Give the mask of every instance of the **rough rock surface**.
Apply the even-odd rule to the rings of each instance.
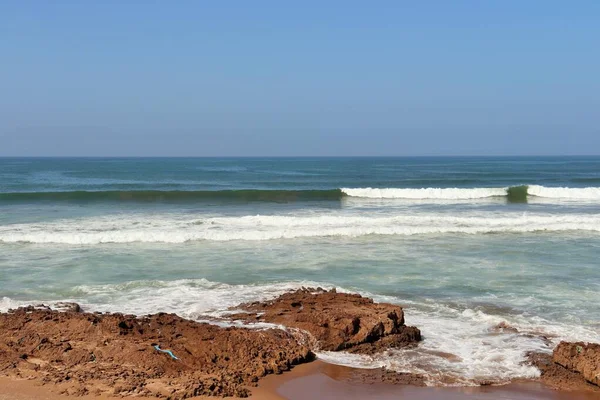
[[[355,294],[337,293],[334,289],[327,291],[320,289],[305,288],[287,293],[271,301],[250,303],[238,307],[248,312],[233,315],[231,317],[254,322],[258,321],[278,324],[299,329],[310,333],[314,339],[319,350],[332,351],[342,350],[354,353],[370,354],[383,351],[387,349],[413,346],[422,339],[419,329],[405,325],[403,309],[393,304],[375,303],[371,299]]]
[[[527,355],[530,364],[538,368],[541,372],[540,381],[547,385],[556,389],[565,390],[587,391],[598,392],[600,395],[600,388],[588,383],[581,374],[553,362],[553,354],[532,352]]]
[[[595,385],[600,386],[600,344],[596,344],[579,342],[574,343],[566,342],[562,342],[554,349],[553,356],[553,362],[567,369],[580,373],[587,382]]]
[[[290,333],[278,329],[254,330],[239,328],[225,328],[190,321],[171,314],[159,314],[140,318],[118,314],[94,314],[77,312],[78,307],[69,305],[64,307],[73,311],[61,312],[33,307],[22,308],[0,315],[0,375],[34,379],[46,383],[53,383],[58,391],[69,394],[105,394],[170,397],[174,399],[202,395],[235,396],[246,397],[248,393],[246,386],[251,385],[266,374],[287,371],[292,365],[311,360],[313,355],[308,347],[298,343]],[[169,354],[155,350],[154,344],[171,351],[179,360],[172,359]]]

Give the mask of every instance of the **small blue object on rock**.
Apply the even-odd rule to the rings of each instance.
[[[153,346],[157,351],[168,354],[171,358],[175,360],[179,360],[179,358],[174,355],[171,350],[165,350],[161,349],[159,345],[157,344],[153,344]]]

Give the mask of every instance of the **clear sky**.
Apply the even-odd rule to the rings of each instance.
[[[600,154],[600,1],[522,1],[259,1],[167,1],[5,0],[0,2],[0,156],[68,156],[198,156],[493,155]]]

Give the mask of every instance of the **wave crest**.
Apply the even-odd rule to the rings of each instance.
[[[547,187],[539,185],[523,185],[499,188],[420,188],[416,189],[404,188],[342,188],[341,192],[351,197],[383,199],[442,200],[468,200],[498,197],[505,197],[512,202],[526,201],[529,196],[539,197],[549,199],[580,200],[600,200],[600,187],[573,188],[567,187]]]
[[[536,185],[529,185],[527,191],[528,194],[533,196],[546,198],[561,199],[570,199],[593,200],[600,200],[600,187],[571,188],[567,187],[547,187]]]
[[[493,197],[503,197],[507,195],[507,188],[422,188],[418,189],[398,188],[342,188],[341,191],[347,195],[353,197],[371,198],[380,199],[412,199],[416,200],[429,199],[443,199],[456,200],[479,199]]]

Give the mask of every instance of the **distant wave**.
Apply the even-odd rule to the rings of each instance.
[[[427,235],[556,232],[573,231],[596,233],[600,231],[600,215],[582,214],[555,215],[551,214],[526,215],[511,213],[474,213],[461,216],[453,216],[446,214],[429,213],[416,215],[374,216],[334,214],[310,215],[251,215],[240,217],[208,217],[191,219],[187,216],[161,215],[124,215],[62,220],[43,223],[15,224],[0,226],[0,243],[54,243],[90,245],[104,243],[180,243],[198,241],[229,241],[234,240],[257,241],[317,237],[356,237],[368,235]]]
[[[49,192],[26,192],[0,193],[0,201],[11,202],[56,201],[87,202],[110,201],[119,202],[123,201],[144,202],[196,202],[214,200],[252,202],[256,201],[273,202],[285,202],[319,200],[339,200],[344,196],[340,189],[326,190],[249,190],[219,190],[185,191],[139,190],[99,191],[71,191]]]
[[[412,199],[416,200],[427,199],[453,199],[457,200],[478,199],[492,197],[503,197],[507,196],[507,188],[422,188],[418,189],[402,188],[342,188],[341,191],[347,195],[353,197],[369,198],[388,199]]]
[[[247,171],[247,168],[242,166],[220,166],[222,167],[216,166],[211,167],[209,166],[205,166],[196,168],[198,170],[208,172],[222,172],[229,173],[242,172]]]
[[[563,187],[547,187],[536,185],[522,185],[502,188],[422,188],[418,189],[404,188],[342,188],[341,191],[345,194],[352,197],[387,199],[405,199],[422,200],[426,199],[455,200],[461,200],[480,199],[498,197],[505,197],[510,201],[526,201],[529,196],[557,199],[586,200],[600,200],[600,187],[573,188]]]
[[[129,201],[136,202],[198,202],[215,200],[241,202],[284,202],[307,201],[339,201],[346,197],[377,199],[436,200],[473,200],[491,198],[504,198],[510,202],[525,202],[530,197],[537,197],[551,199],[600,201],[600,187],[573,188],[565,187],[547,187],[536,185],[522,185],[518,186],[495,188],[350,188],[315,190],[262,190],[258,189],[236,190],[204,190],[200,191],[168,190],[122,190],[98,191],[18,192],[0,193],[0,202],[26,202],[47,201],[92,202],[112,201],[117,202]]]
[[[529,185],[527,191],[529,195],[538,197],[562,199],[575,199],[596,200],[600,200],[600,187],[573,188],[563,187],[547,187],[535,185]]]

